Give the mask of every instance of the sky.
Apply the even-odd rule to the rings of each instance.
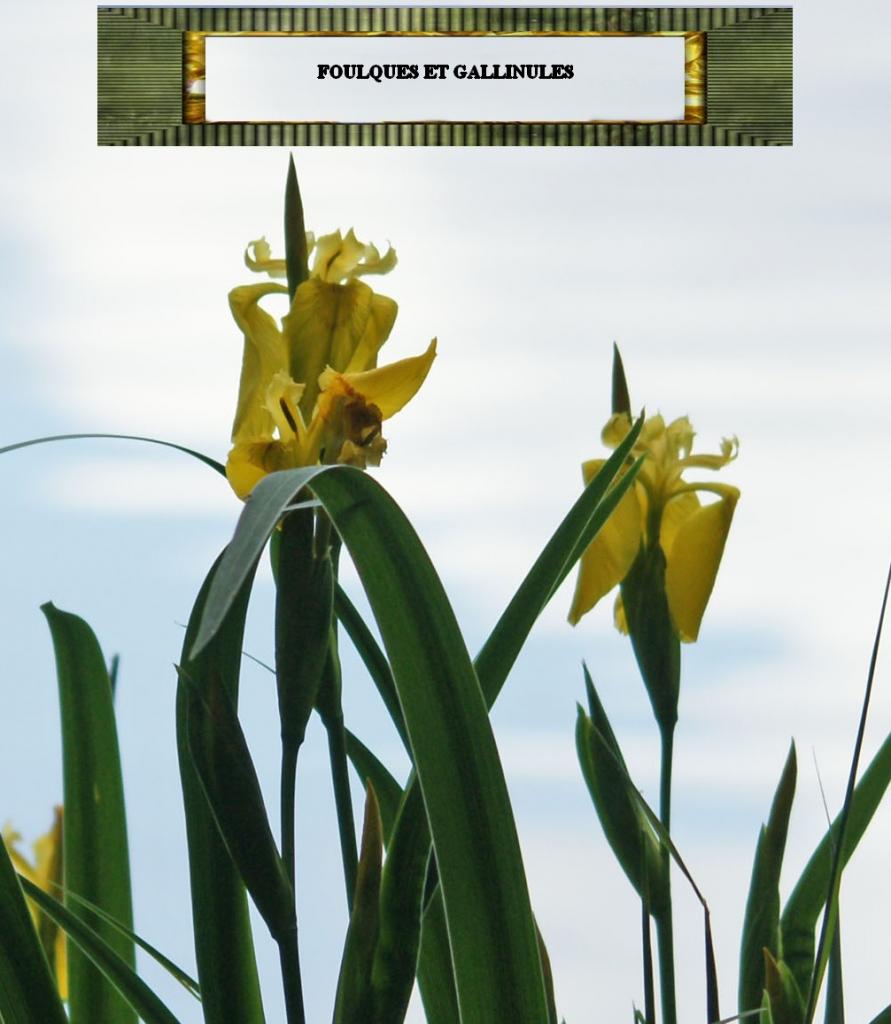
[[[795,10],[795,146],[751,149],[311,149],[294,151],[309,227],[320,233],[354,227],[360,239],[396,246],[400,265],[377,286],[401,306],[387,358],[417,354],[436,335],[440,352],[421,395],[388,426],[389,450],[378,477],[410,516],[441,574],[472,651],[480,645],[531,562],[580,490],[580,462],[601,455],[613,341],[622,347],[633,405],[693,420],[697,451],[716,451],[722,436],[738,435],[740,458],[719,475],[743,492],[699,642],[685,649],[676,763],[673,835],[712,907],[725,1013],[734,1009],[739,934],[754,845],[792,736],[799,747],[799,780],[782,889],[786,895],[826,825],[818,773],[832,811],[840,806],[891,545],[889,450],[891,150],[883,125],[889,98],[888,25],[878,2],[858,2],[856,24],[877,30],[848,32],[833,4],[816,0]],[[264,233],[280,252],[285,149],[97,148],[95,7],[42,0],[7,10],[0,65],[5,152],[0,174],[0,444],[56,433],[98,431],[154,435],[224,458],[234,409],[242,341],[227,309],[227,290],[251,279],[242,262],[244,244]],[[192,600],[212,560],[230,537],[241,504],[209,469],[175,452],[121,442],[69,442],[0,456],[4,742],[0,747],[0,813],[31,840],[47,828],[62,789],[52,644],[38,606],[49,600],[88,619],[107,653],[121,654],[118,712],[133,859],[137,930],[174,959],[192,968],[184,835],[173,739],[174,670]],[[558,1005],[569,1024],[630,1019],[632,1001],[641,1002],[637,905],[602,836],[575,761],[573,728],[586,660],[640,787],[656,800],[658,739],[627,641],[613,630],[608,600],[574,629],[566,624],[571,582],[541,618],[492,715],[515,809],[534,907],[554,965]],[[298,814],[299,902],[308,1019],[329,1019],[346,921],[323,733],[313,726],[300,769]],[[885,976],[875,969],[875,935],[886,930],[891,803],[884,805],[850,867],[841,894],[849,1019],[868,1020],[891,1001]],[[272,806],[277,768],[275,692],[267,673],[244,665],[242,718]],[[345,685],[346,721],[401,777],[407,768],[371,685],[348,656]],[[676,880],[681,1020],[702,1019],[704,999],[699,911]],[[271,658],[272,583],[265,569],[256,588],[246,642],[250,654]],[[881,658],[864,751],[868,759],[891,729],[888,656]],[[282,1020],[276,956],[257,927],[269,1022]],[[195,1005],[148,964],[144,973],[184,1023],[200,1019]]]

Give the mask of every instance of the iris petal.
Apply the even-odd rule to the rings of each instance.
[[[320,377],[319,384],[323,390],[330,387],[338,376],[353,390],[362,396],[366,403],[376,406],[382,419],[387,419],[403,408],[420,389],[428,373],[436,354],[436,338],[422,355],[399,360],[385,366],[361,372],[338,375],[329,367]]]
[[[234,288],[229,295],[230,307],[236,322],[244,334],[244,350],[237,406],[231,438],[236,442],[272,433],[272,422],[265,405],[265,392],[276,371],[288,369],[288,362],[286,345],[273,317],[259,306],[259,300],[268,294],[287,292],[285,287],[272,283]]]
[[[682,524],[701,507],[699,500],[694,492],[688,491],[670,497],[662,509],[660,527],[659,541],[663,551],[666,555],[671,549]]]
[[[246,499],[259,481],[268,474],[282,469],[293,468],[300,464],[299,451],[296,447],[283,444],[278,440],[239,443],[233,446],[228,455],[226,466],[226,474],[228,481],[239,498]]]
[[[677,530],[670,547],[665,553],[667,561],[665,583],[669,607],[675,627],[681,639],[690,643],[697,639],[702,618],[714,585],[739,493],[735,487],[722,487],[724,494],[720,500],[701,507],[686,517]]]
[[[641,535],[641,511],[636,489],[633,485],[622,498],[602,528],[581,557],[575,592],[568,618],[573,625],[627,575],[640,547]],[[582,466],[586,485],[603,465],[605,460],[592,460]]]

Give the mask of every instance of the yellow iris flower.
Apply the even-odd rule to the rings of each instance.
[[[691,455],[694,432],[689,420],[683,416],[666,425],[661,415],[647,419],[631,454],[647,456],[635,481],[581,559],[569,620],[573,625],[604,596],[625,579],[641,551],[659,543],[665,558],[665,591],[673,626],[682,641],[696,641],[704,611],[710,597],[739,495],[737,487],[707,482],[685,482],[682,474],[689,469],[718,470],[735,458],[739,447],[736,438],[722,440],[720,454]],[[615,448],[632,428],[629,415],[618,412],[607,422],[602,435],[605,445]],[[583,464],[583,476],[587,484],[605,461],[592,460]],[[614,611],[618,628],[628,632],[620,595]],[[696,492],[714,493],[719,500],[702,505]]]
[[[62,807],[56,807],[53,825],[48,832],[33,843],[34,861],[30,862],[17,848],[23,839],[20,834],[7,825],[3,827],[2,837],[14,866],[19,873],[41,889],[59,899],[59,887],[62,883]],[[67,946],[65,933],[44,915],[29,901],[29,908],[49,962],[54,972],[60,997],[66,1000],[68,995]]]
[[[436,354],[435,338],[424,353],[378,368],[377,354],[391,332],[398,306],[391,298],[375,293],[360,277],[388,272],[397,262],[392,247],[382,256],[375,246],[359,242],[351,229],[344,237],[338,232],[317,239],[307,234],[307,251],[315,253],[310,274],[299,286],[281,325],[258,303],[268,294],[287,293],[286,287],[273,281],[234,288],[228,296],[232,313],[244,336],[244,353],[237,406],[226,470],[231,486],[244,499],[263,476],[277,470],[324,463],[347,463],[362,467],[379,464],[387,445],[381,434],[381,422],[398,412],[420,389]],[[286,276],[285,260],[273,259],[267,241],[260,239],[249,244],[244,257],[247,267],[275,279]]]

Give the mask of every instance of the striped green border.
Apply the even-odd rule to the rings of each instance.
[[[598,146],[602,145],[675,146],[791,145],[792,141],[792,8],[579,8],[316,7],[290,8],[99,7],[98,12],[98,143],[103,145],[374,146]],[[183,33],[187,31],[278,31],[347,33],[394,32],[616,32],[705,31],[707,37],[706,124],[491,123],[479,122],[389,124],[183,124]]]

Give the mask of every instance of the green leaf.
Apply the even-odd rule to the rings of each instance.
[[[781,919],[781,926],[784,954],[801,988],[807,988],[813,967],[815,944],[815,928],[829,889],[833,841],[840,831],[840,814],[816,848],[787,901]],[[847,863],[870,823],[891,781],[891,735],[889,735],[879,749],[854,791],[844,844],[843,866]]]
[[[346,631],[365,666],[406,748],[410,752],[405,726],[390,666],[370,630],[342,588],[338,584],[335,589],[334,602],[334,611],[339,621]]]
[[[481,650],[475,664],[488,706],[494,702],[534,622],[632,482],[639,465],[633,467],[610,489],[615,477],[628,458],[642,426],[641,418],[572,507],[543,550]],[[263,493],[255,492],[247,504],[233,542],[226,578],[219,585],[216,600],[202,624],[199,645],[214,632],[225,612],[230,595],[275,524],[281,509],[296,491],[296,484],[274,479],[285,474],[275,474],[265,481]],[[439,935],[422,944],[421,963],[422,992],[429,1017],[435,990],[444,990],[441,984],[423,986],[423,978],[449,974],[445,968],[436,972],[431,962],[432,951],[444,949],[443,935]],[[367,657],[351,629],[354,640],[384,695],[387,687],[386,659],[373,657],[373,651],[365,639],[364,651],[372,651]],[[397,724],[402,716],[394,713],[395,701],[384,698]],[[337,613],[345,620],[344,605],[338,596]],[[429,921],[440,920],[442,914],[427,914]],[[448,1013],[449,996],[446,992],[443,1014]]]
[[[388,846],[403,794],[402,788],[389,771],[365,745],[352,733],[347,729],[346,738],[348,755],[365,788],[371,783],[375,791],[382,821],[384,842]]]
[[[55,653],[60,703],[63,756],[64,807],[63,858],[65,888],[97,905],[127,926],[132,928],[132,904],[124,796],[111,686],[104,656],[90,627],[80,618],[46,603],[42,608],[51,631]],[[100,971],[74,949],[69,956],[69,1011],[72,1024],[91,1024],[98,1018],[135,1024],[136,1017]],[[75,910],[130,967],[135,965],[134,942],[82,907]]]
[[[707,902],[672,839],[667,829],[634,785],[621,758],[605,736],[599,734],[595,724],[591,722],[591,730],[601,738],[603,752],[611,759],[617,770],[623,774],[628,785],[628,792],[644,817],[647,824],[682,872],[703,908],[704,920],[705,964],[707,999],[707,1014],[709,1021],[719,1018],[717,972],[710,918],[710,912]],[[594,688],[588,687],[589,700]],[[645,873],[648,880],[650,876],[649,867]],[[658,893],[658,884],[655,900],[659,900]]]
[[[177,1020],[164,1004],[140,978],[133,969],[93,927],[31,882],[23,878],[22,885],[27,894],[69,937],[118,995],[118,1003],[125,1008],[123,1012],[116,1008],[114,1017],[104,1016],[83,1019],[114,1021],[139,1018],[147,1024],[178,1024]]]
[[[317,558],[313,551],[313,513],[309,510],[288,513],[282,521],[280,546],[278,552],[278,581],[276,590],[275,627],[276,676],[282,743],[294,752],[302,745],[307,724],[318,694],[328,650],[332,615],[333,587],[332,563],[327,553]]]
[[[443,904],[439,888],[429,901],[423,914],[417,976],[427,1024],[460,1024],[460,1016],[451,965],[451,957]]]
[[[553,978],[550,959],[545,942],[536,924],[536,930],[543,973],[544,977],[548,1008],[547,1024],[558,1024]]]
[[[639,458],[619,480],[615,478],[629,457],[644,421],[639,417],[630,431],[586,487],[552,535],[526,576],[478,654],[474,663],[487,704],[492,707],[535,622],[582,554],[602,527],[636,477],[643,460]]]
[[[370,784],[367,790],[365,814],[357,880],[352,909],[339,976],[334,1015],[334,1024],[369,1024],[375,1019],[373,1013],[372,968],[378,935],[383,844],[381,821],[373,788]]]
[[[271,474],[259,482],[247,503],[208,596],[204,617],[193,650],[200,651],[215,634],[237,591],[291,497],[308,485],[320,499],[349,550],[377,620],[396,683],[433,838],[449,928],[459,1000],[468,1020],[510,1020],[520,1024],[541,1024],[547,1013],[540,962],[524,873],[506,787],[480,687],[440,581],[409,523],[383,489],[364,473],[347,466],[322,466]]]
[[[187,447],[178,444],[144,436],[104,433],[74,433],[70,434],[47,436],[16,443],[0,448],[0,455],[9,452],[27,447],[56,441],[86,439],[113,439],[135,441],[153,444],[174,449],[189,455],[199,460],[225,477],[225,467],[217,461],[208,456]]]
[[[833,840],[839,834],[841,814],[834,821],[812,855],[785,905],[781,920],[784,955],[795,975],[800,987],[807,988],[813,967],[816,923],[825,904],[830,881]],[[870,823],[891,781],[891,735],[888,735],[854,790],[845,840],[842,867],[847,863]]]
[[[615,478],[630,455],[644,422],[640,417],[626,437],[583,491],[541,552],[478,654],[474,663],[487,706],[493,705],[535,621],[632,483],[641,463],[640,459],[614,484]],[[418,977],[426,1014],[430,1024],[452,1024],[458,1018],[450,965],[447,959],[437,963],[435,958],[449,952],[442,909],[434,906],[442,898],[437,889],[429,900],[423,919]]]
[[[828,966],[827,989],[824,1024],[845,1024],[845,1018],[840,930],[840,922],[837,917],[832,943]]]
[[[665,587],[666,558],[660,545],[642,546],[630,570],[619,586],[633,651],[657,722],[664,737],[676,724],[680,681],[680,640],[671,618]]]
[[[762,1002],[764,986],[764,948],[768,949],[775,958],[780,955],[779,934],[779,885],[790,815],[795,791],[797,771],[795,747],[792,743],[776,791],[767,823],[761,829],[756,849],[741,940],[739,984],[739,1009],[743,1011],[760,1008]]]
[[[67,1024],[67,1018],[46,958],[33,925],[22,891],[21,885],[4,842],[0,838],[0,1019],[6,1024]]]
[[[193,763],[220,833],[240,876],[272,935],[277,941],[292,928],[294,917],[294,896],[282,864],[269,823],[257,774],[234,707],[228,693],[217,676],[209,675],[203,688],[192,682],[184,671],[180,673],[187,686],[187,735]]]
[[[187,715],[188,695],[187,684],[179,682],[176,703],[176,733],[188,845],[194,939],[205,1024],[230,1024],[235,1020],[249,1024],[263,1024],[264,1018],[245,889],[216,826],[193,763],[188,743]],[[208,591],[221,563],[219,558],[211,569],[197,597],[190,616],[183,645],[183,668],[195,686],[209,686],[212,678],[220,678],[234,703],[237,699],[244,626],[254,569],[250,568],[214,640],[198,658],[188,658],[205,605]]]
[[[765,993],[770,1015],[770,1024],[803,1024],[805,1009],[804,1001],[792,972],[784,961],[775,959],[766,948],[764,952],[765,968]]]
[[[874,1018],[869,1024],[891,1024],[891,1005],[889,1005]]]
[[[328,654],[323,671],[322,682],[315,706],[327,733],[330,765],[342,859],[347,905],[351,911],[358,870],[358,855],[356,847],[355,822],[350,784],[347,737],[342,706],[342,678],[335,624],[330,623]]]
[[[308,277],[306,234],[303,209],[293,156],[290,156],[286,182],[284,214],[285,256],[289,297],[292,302],[298,286]]]
[[[422,803],[421,791],[414,786],[404,796],[398,811],[383,871],[380,899],[380,924],[372,975],[374,998],[373,1021],[377,1024],[393,1024],[404,1019],[411,994],[418,962],[424,887],[427,872],[430,835],[423,808],[414,808],[413,803]]]
[[[613,350],[611,408],[613,415],[624,413],[631,417],[631,406],[627,382],[623,364],[617,344],[614,343]]]
[[[63,890],[65,898],[81,904],[92,913],[101,918],[113,928],[126,936],[142,949],[194,997],[200,1000],[200,989],[198,983],[190,975],[134,931],[128,928],[94,904],[71,892]]]
[[[828,962],[837,919],[841,879],[846,860],[845,852],[855,791],[855,787],[865,734],[867,716],[872,694],[882,632],[891,586],[891,565],[889,565],[872,652],[844,800],[838,819],[838,829],[831,834],[833,846],[826,903],[807,1000],[806,1024],[812,1024],[816,1011],[816,1006],[824,975]]]
[[[644,992],[644,1013],[636,1012],[643,1024],[655,1024],[656,1020],[655,1011],[655,994],[654,969],[652,941],[651,916],[643,900],[641,903],[641,922],[642,968]],[[648,886],[648,880],[645,874],[643,883]]]
[[[576,735],[577,752],[584,777],[606,837],[624,872],[649,911],[658,918],[664,911],[664,868],[659,846],[637,801],[619,745],[595,689],[587,667],[583,666],[591,718],[578,708]]]

